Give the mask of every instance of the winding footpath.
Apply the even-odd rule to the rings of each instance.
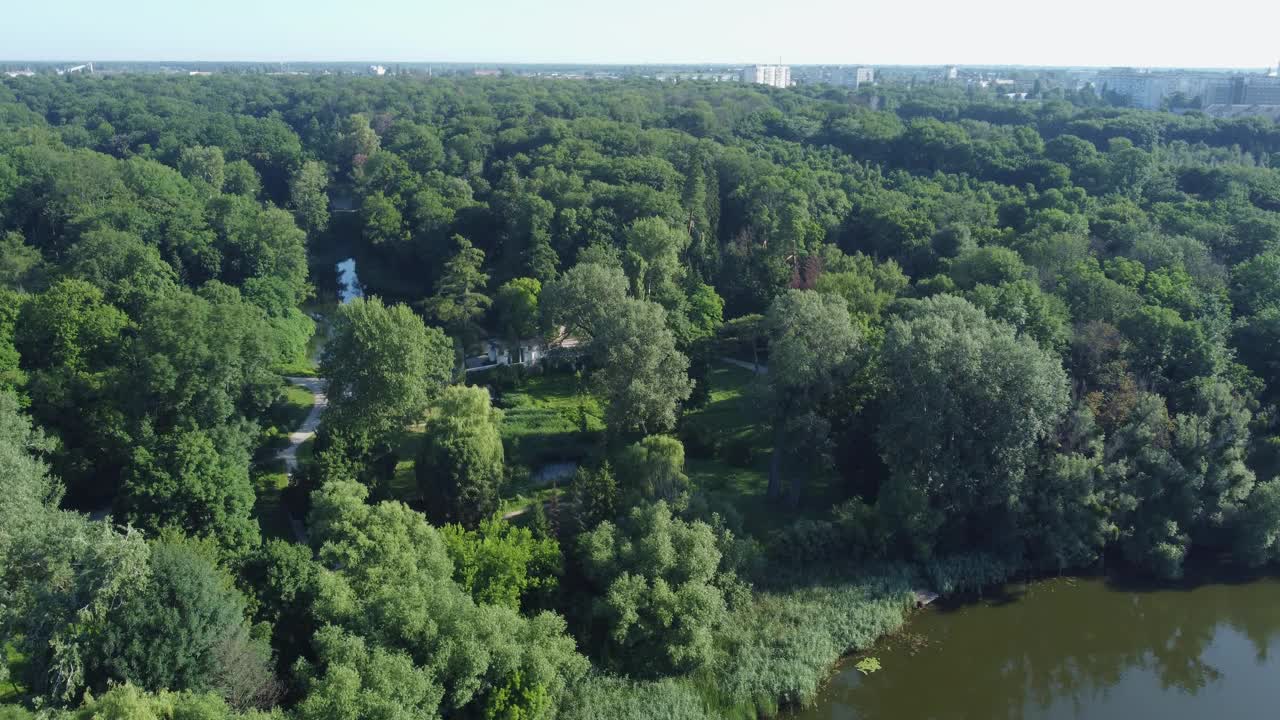
[[[768,375],[768,368],[763,365],[758,365],[748,362],[725,356],[718,358],[724,363],[739,367],[760,375]]]
[[[322,415],[328,404],[326,393],[327,383],[324,379],[312,377],[286,377],[290,383],[304,388],[312,394],[313,406],[301,425],[289,435],[290,444],[278,453],[277,458],[284,461],[287,474],[291,480],[298,467],[297,453],[301,445],[314,437]],[[309,545],[309,540],[304,524],[290,511],[288,515],[290,525],[297,541]]]

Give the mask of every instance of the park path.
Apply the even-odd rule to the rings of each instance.
[[[300,446],[315,436],[322,415],[328,404],[326,393],[327,381],[321,378],[309,377],[285,377],[290,383],[304,388],[312,394],[313,400],[312,408],[303,422],[289,437],[290,444],[278,453],[277,458],[284,461],[287,474],[291,480],[298,467],[297,454]],[[309,545],[309,537],[303,524],[292,512],[288,512],[288,519],[294,535],[298,542]]]
[[[752,363],[725,356],[718,358],[723,362],[732,365],[751,371],[757,374],[764,375],[768,375],[768,368],[763,365],[753,365]]]
[[[279,452],[277,457],[285,462],[287,472],[291,477],[298,467],[297,452],[301,445],[314,436],[319,425],[322,414],[327,406],[328,401],[325,392],[327,383],[324,379],[311,377],[287,377],[288,382],[302,387],[310,391],[313,397],[313,406],[301,426],[291,433],[289,446]]]

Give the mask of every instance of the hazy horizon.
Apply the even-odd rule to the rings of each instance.
[[[971,3],[892,4],[830,0],[748,0],[687,3],[671,0],[608,6],[581,0],[550,0],[536,4],[507,0],[481,4],[370,0],[360,6],[328,0],[226,1],[218,4],[183,7],[160,0],[128,0],[108,6],[89,0],[70,0],[56,4],[22,4],[8,10],[8,20],[0,30],[0,53],[15,62],[51,62],[74,58],[102,62],[336,62],[627,65],[726,65],[783,61],[791,65],[837,64],[1080,67],[1260,68],[1275,65],[1280,55],[1273,28],[1280,17],[1280,6],[1233,0],[1183,11],[1166,3],[1087,0],[1032,11],[1016,0],[981,0]]]

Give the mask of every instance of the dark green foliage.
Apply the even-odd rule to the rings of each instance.
[[[976,547],[1015,553],[1020,524],[1019,501],[1036,445],[1055,429],[1067,406],[1067,380],[1060,363],[1029,339],[1016,336],[1010,327],[986,317],[984,313],[960,298],[943,295],[915,302],[902,317],[890,322],[882,357],[887,378],[883,420],[877,441],[890,472],[890,484],[882,490],[881,502],[889,523],[922,559],[947,547]]]
[[[521,79],[109,75],[5,79],[0,86],[0,394],[0,618],[32,702],[75,707],[86,686],[138,676],[81,707],[80,717],[223,717],[259,701],[268,635],[296,717],[752,717],[812,698],[835,658],[898,626],[907,583],[948,591],[972,590],[1022,571],[1063,572],[1109,563],[1174,577],[1192,553],[1257,566],[1278,560],[1277,415],[1280,284],[1280,136],[1269,123],[1127,110],[1045,80],[1034,102],[1008,102],[992,89],[886,81],[869,90]],[[325,318],[330,403],[306,478],[369,481],[467,529],[436,530],[403,504],[368,505],[360,485],[332,481],[315,494],[310,547],[257,541],[247,469],[282,384],[273,370],[305,363],[315,323],[301,310],[328,312],[333,257],[356,256],[368,295]],[[487,375],[505,419],[476,390],[452,389],[459,357],[483,337],[536,338],[564,344],[545,360],[595,379],[567,386],[541,366]],[[519,466],[589,457],[567,490],[528,487],[546,521],[531,533],[491,519]],[[722,355],[758,364],[757,392],[726,404],[708,381],[720,377]],[[756,563],[741,524],[769,539],[763,592],[739,583]],[[589,675],[575,642],[623,673],[680,677],[646,681]],[[110,512],[138,529],[124,532],[57,507]],[[643,505],[619,523],[629,505],[658,498],[686,507],[683,518]],[[205,555],[233,564],[246,603]],[[522,616],[561,603],[579,637],[554,615]],[[575,549],[561,571],[552,536]],[[774,453],[768,485],[762,457],[772,428]],[[235,637],[209,660],[209,637]],[[304,501],[314,485],[298,481],[288,492]]]
[[[87,677],[93,687],[104,688],[107,681],[129,681],[152,691],[165,689],[216,692],[237,707],[270,706],[278,698],[270,663],[271,653],[265,642],[253,638],[244,617],[244,597],[230,586],[230,579],[194,546],[186,543],[161,542],[152,546],[148,579],[105,623],[94,639],[94,655],[89,659]]]

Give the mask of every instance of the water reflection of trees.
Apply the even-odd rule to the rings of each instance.
[[[896,718],[1024,718],[1034,709],[1065,703],[1085,718],[1089,707],[1104,699],[1135,703],[1131,717],[1146,716],[1139,697],[1111,692],[1130,672],[1152,673],[1166,690],[1175,689],[1194,695],[1221,678],[1221,671],[1205,661],[1205,652],[1222,627],[1232,627],[1252,645],[1238,650],[1265,662],[1269,647],[1280,632],[1280,584],[1264,583],[1231,587],[1213,586],[1190,591],[1137,592],[1109,589],[1099,582],[1056,581],[1035,588],[1023,599],[994,606],[968,608],[921,618],[915,629],[930,636],[928,647],[911,655],[906,645],[891,645],[879,655],[887,669],[867,682],[853,683],[834,692],[834,705],[823,709],[821,717]],[[1239,641],[1235,635],[1223,641]]]

